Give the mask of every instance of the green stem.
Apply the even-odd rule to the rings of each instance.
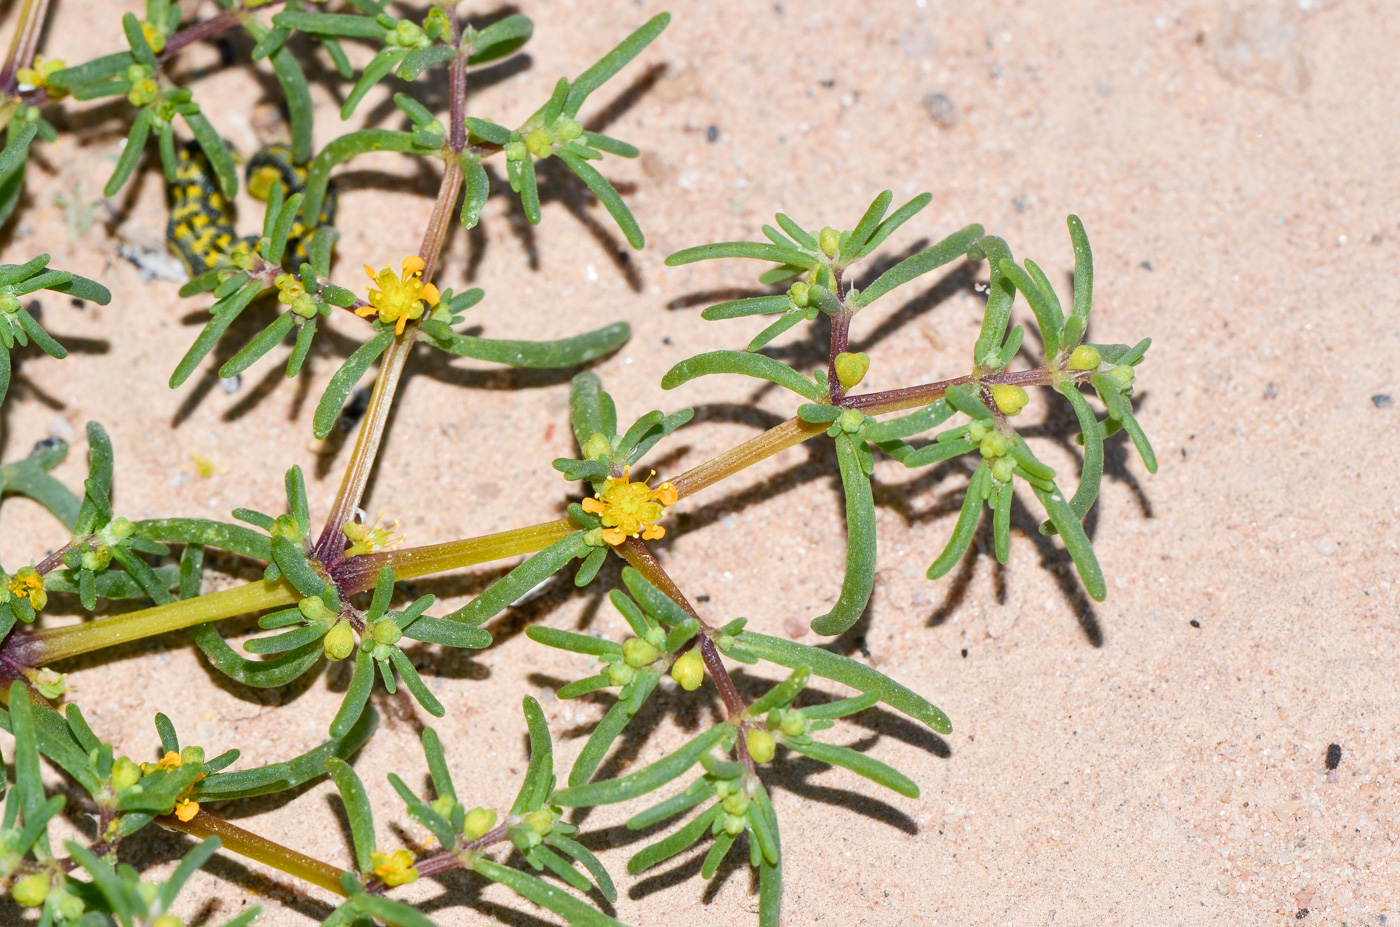
[[[218,835],[224,849],[269,866],[294,877],[318,886],[343,897],[347,895],[341,884],[342,870],[245,830],[201,810],[188,822],[182,821],[173,815],[165,815],[156,819],[156,823],[168,829],[183,832],[199,839]]]
[[[12,634],[3,647],[5,656],[24,666],[38,667],[69,657],[208,622],[294,603],[301,597],[290,584],[283,580],[276,583],[256,582],[172,603],[73,625]]]
[[[341,530],[360,504],[374,465],[396,391],[408,359],[419,334],[416,322],[397,338],[383,357],[367,411],[362,421],[352,456],[313,555],[324,564],[332,566],[342,558],[346,540]],[[462,181],[461,165],[453,160],[447,163],[432,214],[419,251],[424,262],[423,281],[430,281],[435,270]]]
[[[337,584],[347,595],[373,588],[380,569],[387,565],[393,569],[397,580],[409,579],[509,557],[536,552],[579,529],[569,518],[558,520],[479,537],[408,549],[373,553],[342,560],[331,573]]]

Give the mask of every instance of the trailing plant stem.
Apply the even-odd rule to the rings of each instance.
[[[274,583],[259,581],[168,604],[73,625],[12,634],[3,645],[3,655],[23,666],[38,667],[69,657],[208,622],[295,603],[301,597],[290,584],[283,580]]]
[[[342,592],[351,594],[372,588],[382,567],[391,566],[398,580],[410,579],[476,564],[539,551],[579,529],[569,518],[549,522],[473,538],[402,550],[378,552],[341,560],[331,572]]]
[[[397,387],[418,335],[416,324],[396,338],[382,359],[368,408],[362,421],[350,462],[347,467],[328,519],[313,551],[314,556],[330,568],[340,559],[345,549],[345,538],[341,530],[359,506],[374,465]],[[461,167],[454,159],[446,164],[436,201],[418,254],[424,262],[423,280],[431,281],[447,233],[450,216],[462,183]]]
[[[186,833],[198,839],[219,836],[224,849],[272,867],[287,874],[318,886],[343,897],[347,894],[341,884],[342,870],[252,833],[201,810],[188,822],[181,821],[172,814],[158,817],[155,822],[168,829]]]
[[[50,0],[24,0],[8,54],[0,74],[0,91],[11,95],[18,94],[17,71],[33,62],[40,36],[46,23]]]

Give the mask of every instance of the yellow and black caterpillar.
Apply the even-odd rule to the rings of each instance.
[[[231,205],[220,191],[213,171],[199,145],[191,141],[177,152],[176,181],[168,185],[170,216],[167,227],[167,243],[194,277],[227,263],[229,256],[253,251],[258,245],[258,235],[237,237]],[[248,192],[265,203],[275,181],[282,184],[284,198],[301,191],[305,183],[306,169],[293,163],[291,150],[286,144],[271,144],[258,150],[247,163],[245,173]],[[317,228],[333,224],[337,206],[337,194],[333,184],[328,187],[316,226],[309,226],[299,218],[292,226],[285,253],[290,259],[283,259],[292,269],[307,260],[305,245],[310,234]]]

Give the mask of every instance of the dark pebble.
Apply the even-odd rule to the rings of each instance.
[[[1383,408],[1387,408],[1391,406],[1393,402],[1392,396],[1389,394],[1378,393],[1371,396],[1371,400],[1374,406],[1379,409]]]
[[[707,594],[696,595],[696,601],[702,603],[706,603],[710,601],[711,597]]]
[[[961,650],[961,655],[964,659],[968,657],[969,651],[965,648]]]
[[[1201,626],[1199,620],[1193,619],[1188,623],[1194,628],[1200,628]]]
[[[930,91],[923,99],[924,106],[930,117],[937,125],[944,129],[950,129],[957,125],[958,119],[958,113],[954,104],[946,94],[936,91]]]
[[[1326,769],[1330,771],[1336,769],[1340,762],[1342,749],[1339,744],[1333,743],[1328,745],[1325,763]]]
[[[717,141],[719,137],[719,130],[717,125],[711,124],[706,128],[706,140],[711,143],[713,143]]]

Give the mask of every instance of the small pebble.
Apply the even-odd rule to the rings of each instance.
[[[717,141],[719,137],[719,130],[717,125],[711,124],[706,128],[706,140],[711,143],[713,143]]]
[[[711,597],[707,594],[696,595],[697,602],[702,603],[706,603],[710,601]]]
[[[1323,556],[1330,556],[1336,552],[1336,544],[1329,539],[1322,539],[1316,542],[1316,548],[1319,554]]]
[[[1200,628],[1201,626],[1199,620],[1193,619],[1188,623],[1194,628]]]
[[[1391,394],[1378,393],[1371,396],[1371,400],[1375,408],[1381,409],[1390,407],[1393,402]]]
[[[923,103],[929,115],[940,128],[951,129],[957,125],[959,117],[955,106],[949,97],[943,93],[936,91],[930,91],[924,98]]]
[[[964,648],[965,649],[961,649],[961,655],[963,659],[967,658],[969,653],[968,649]]]
[[[241,375],[234,375],[236,376],[221,379],[221,388],[225,394],[233,394],[237,392],[241,389]]]
[[[1327,749],[1325,764],[1327,771],[1335,770],[1339,765],[1342,753],[1342,749],[1339,744],[1331,743]]]
[[[803,618],[797,615],[789,615],[784,622],[784,630],[791,639],[796,640],[802,638],[808,632],[808,624]]]

